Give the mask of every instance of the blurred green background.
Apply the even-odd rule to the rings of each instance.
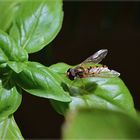
[[[140,68],[139,64],[140,42],[140,2],[96,2],[92,1],[88,2],[64,1],[63,7],[64,11],[64,19],[62,28],[60,32],[52,43],[45,50],[45,48],[39,52],[31,55],[29,60],[40,62],[47,66],[59,62],[63,62],[74,65],[79,63],[95,52],[100,49],[105,48],[109,50],[108,56],[104,59],[102,63],[105,64],[111,68],[116,70],[121,73],[121,77],[126,84],[130,91],[133,97],[136,109],[140,110],[140,106],[139,99],[140,98],[139,91],[140,76],[139,74]],[[55,112],[46,99],[38,98],[25,93],[23,96],[23,101],[19,109],[15,114],[15,118],[20,129],[22,133],[25,138],[60,138],[61,134],[61,126],[64,120],[63,116],[61,116]]]

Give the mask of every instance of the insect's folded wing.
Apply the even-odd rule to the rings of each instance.
[[[107,49],[103,49],[101,50],[100,50],[95,53],[82,62],[81,64],[93,62],[91,63],[98,63],[102,61],[102,59],[104,59],[108,52],[108,50]]]
[[[120,76],[120,73],[114,70],[110,70],[108,71],[103,71],[99,73],[98,73],[94,76],[96,76],[99,77],[97,76],[102,77],[111,78],[112,77],[116,77]]]

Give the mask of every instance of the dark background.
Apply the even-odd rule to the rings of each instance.
[[[37,61],[43,63],[44,65],[48,65],[59,62],[65,62],[69,64],[78,64],[86,58],[91,55],[98,50],[104,48],[108,48],[109,52],[108,56],[104,59],[102,63],[108,65],[109,67],[118,71],[121,73],[121,77],[126,84],[130,91],[133,97],[136,109],[140,110],[139,96],[140,82],[139,54],[140,46],[140,3],[132,2],[64,2],[63,8],[65,16],[62,28],[60,32],[52,43],[41,51],[30,56],[30,60]],[[24,137],[27,138],[60,138],[60,129],[63,122],[63,117],[56,113],[50,105],[48,100],[40,98],[24,93],[23,96],[23,101],[20,107],[16,113],[15,112],[15,117],[18,124]]]

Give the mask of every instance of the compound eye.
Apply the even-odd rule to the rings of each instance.
[[[73,70],[74,69],[69,68],[67,71],[67,75],[70,80],[74,80],[75,78],[75,74]]]
[[[68,76],[70,80],[74,80],[75,78],[76,77],[70,74]]]

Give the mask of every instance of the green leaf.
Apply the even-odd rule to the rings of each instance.
[[[51,105],[52,105],[56,112],[60,114],[65,116],[67,112],[69,107],[69,103],[65,102],[62,102],[54,100],[50,100]]]
[[[8,60],[11,61],[24,61],[28,60],[28,55],[26,51],[22,48],[17,47],[13,39],[4,32],[0,30],[0,64],[3,63],[7,62]]]
[[[18,3],[17,5],[18,1],[16,0],[0,0],[0,29],[5,30],[3,31],[7,31],[11,25],[14,18],[16,12],[18,8]]]
[[[20,89],[16,89],[18,88],[15,86],[13,81],[12,80],[11,73],[4,73],[9,75],[5,75],[5,78],[3,75],[3,77],[0,81],[0,121],[4,119],[11,114],[13,114],[18,108],[21,103],[22,98]]]
[[[63,112],[69,109],[72,110],[78,109],[76,108],[87,107],[98,108],[114,110],[122,111],[126,110],[125,111],[130,113],[135,114],[135,110],[133,100],[131,95],[129,91],[123,82],[119,77],[104,78],[98,77],[94,77],[84,78],[80,79],[80,78],[73,81],[69,80],[69,79],[66,75],[67,70],[72,66],[63,63],[60,63],[50,66],[50,70],[55,72],[58,73],[60,78],[63,79],[63,85],[61,85],[71,96],[72,100],[73,101],[69,103],[69,108],[65,109],[68,104],[66,104],[56,101],[51,101],[54,108],[61,114],[66,114]]]
[[[3,140],[24,140],[24,138],[23,138],[19,129],[15,121],[13,116],[9,116],[9,117],[1,122],[0,123],[0,139]]]
[[[52,99],[57,100],[64,102],[68,102],[72,100],[71,99],[67,92],[65,92],[61,86],[61,82],[62,82],[58,75],[56,73],[52,72],[46,67],[38,63],[34,62],[26,62],[23,71],[21,72],[17,75],[15,75],[15,79],[18,85],[26,91],[36,96]]]
[[[140,122],[138,119],[127,114],[122,113],[109,110],[103,110],[97,109],[93,108],[95,109],[82,109],[76,112],[70,112],[67,117],[65,125],[63,127],[63,140],[76,139],[123,139],[127,140],[134,139],[139,139],[140,137]]]
[[[40,50],[53,40],[58,33],[61,27],[62,23],[63,16],[62,7],[62,1],[60,0],[41,0],[37,1],[31,0],[30,1],[24,0],[21,4],[16,16],[15,21],[12,28],[10,32],[10,34],[14,39],[17,43],[19,47],[22,47],[26,49],[28,53],[31,53],[36,52]]]
[[[23,62],[9,61],[7,63],[8,65],[14,72],[19,73],[24,69],[24,63]]]

